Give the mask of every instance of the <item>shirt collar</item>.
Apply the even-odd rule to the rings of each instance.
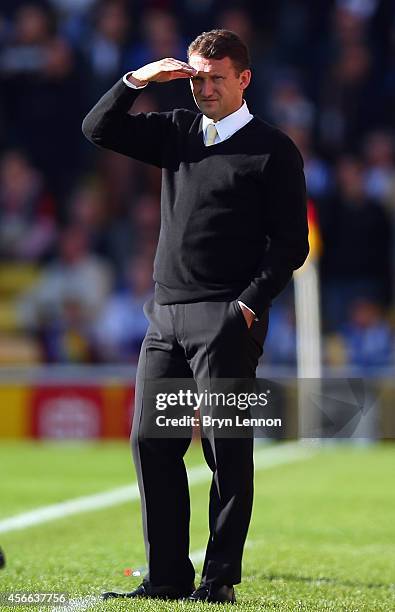
[[[202,124],[203,132],[206,133],[207,126],[211,123],[215,124],[220,141],[227,139],[249,122],[254,117],[249,111],[245,100],[244,100],[242,106],[236,111],[216,122],[204,115],[203,116]]]

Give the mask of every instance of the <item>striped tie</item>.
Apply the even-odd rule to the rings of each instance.
[[[209,123],[206,129],[206,146],[210,146],[213,145],[218,133],[216,128],[214,124],[213,123]]]

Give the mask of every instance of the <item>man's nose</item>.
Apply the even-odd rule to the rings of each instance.
[[[212,83],[208,80],[204,80],[206,81],[203,81],[201,93],[204,98],[210,98],[213,92],[213,87]]]

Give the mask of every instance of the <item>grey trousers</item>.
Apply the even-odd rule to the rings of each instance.
[[[190,586],[194,581],[195,571],[189,556],[190,501],[187,474],[183,458],[191,442],[192,427],[183,438],[151,437],[143,425],[145,418],[153,415],[157,407],[144,394],[146,380],[177,379],[190,379],[198,384],[200,380],[233,379],[254,379],[259,358],[262,353],[268,325],[268,311],[249,328],[237,301],[203,302],[159,306],[152,297],[143,307],[150,323],[141,348],[136,377],[135,404],[131,435],[132,450],[141,498],[143,527],[148,566],[147,580],[156,585]],[[201,437],[205,459],[213,474],[210,491],[209,508],[209,535],[202,577],[203,581],[232,585],[240,582],[243,550],[251,517],[253,497],[253,437],[229,438],[209,435]]]

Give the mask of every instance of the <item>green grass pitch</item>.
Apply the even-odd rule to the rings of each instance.
[[[333,445],[315,448],[309,457],[256,471],[254,509],[244,561],[243,582],[236,587],[237,604],[234,609],[249,611],[302,612],[389,612],[395,609],[395,445],[389,443],[364,446]],[[16,531],[0,533],[0,545],[5,551],[7,564],[0,572],[0,592],[22,590],[30,592],[66,591],[73,599],[83,599],[65,610],[138,611],[181,611],[224,610],[224,606],[144,600],[115,600],[88,605],[85,598],[109,589],[132,590],[142,579],[125,575],[124,569],[145,566],[139,500],[99,510],[78,514]],[[133,483],[135,479],[128,443],[57,444],[1,441],[0,446],[0,520],[43,506]],[[207,534],[208,480],[191,486],[192,513],[191,530],[191,551],[205,548]],[[199,444],[193,444],[186,457],[189,467],[204,463]],[[39,609],[33,606],[0,607],[2,611],[22,610],[28,612]],[[196,566],[199,582],[201,566],[200,561]]]

